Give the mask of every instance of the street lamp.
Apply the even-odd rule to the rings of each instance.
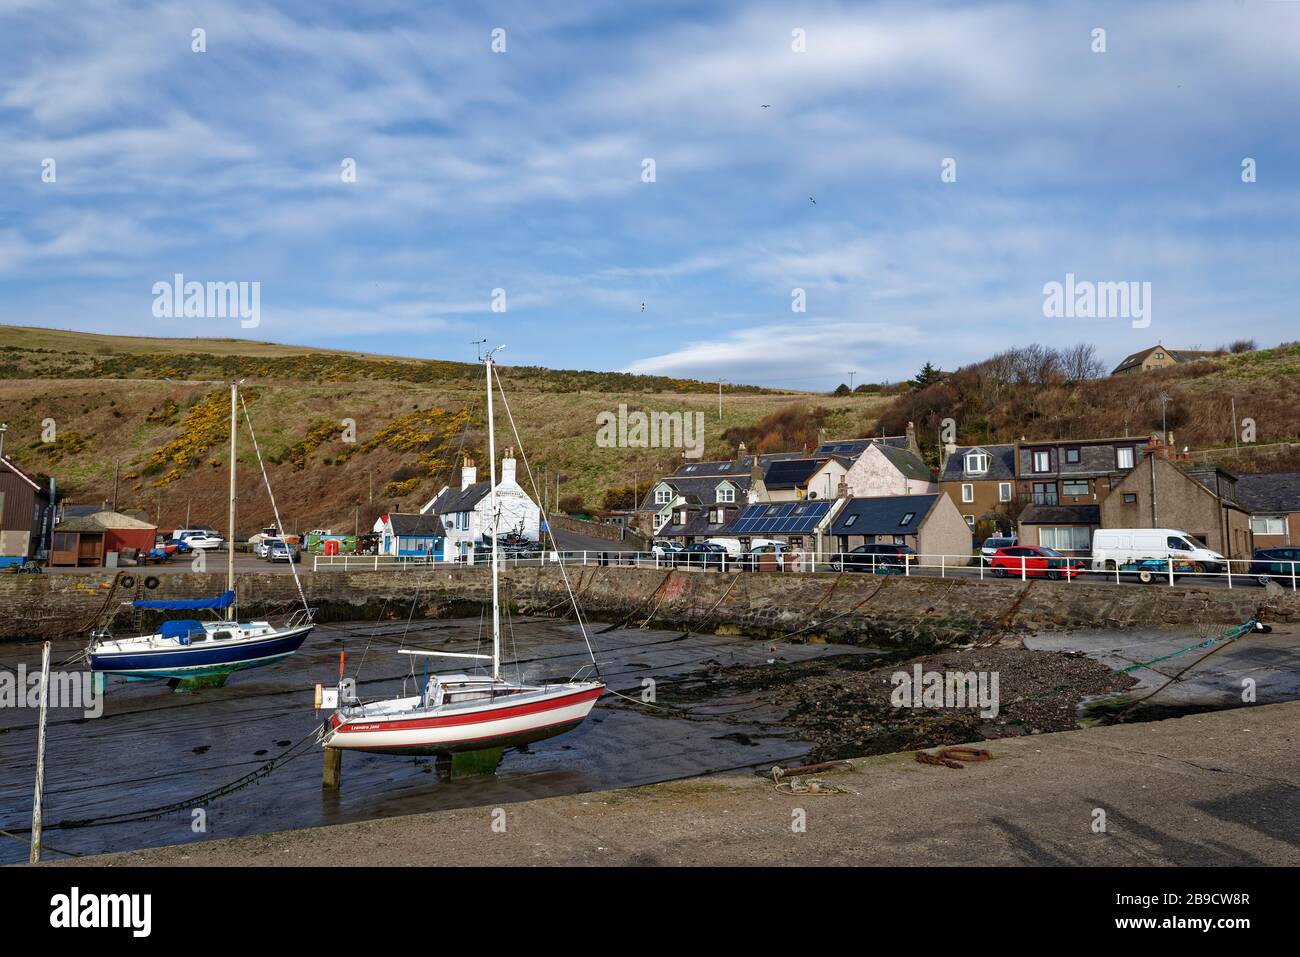
[[[8,428],[6,423],[0,423],[0,458],[3,458],[4,437]]]

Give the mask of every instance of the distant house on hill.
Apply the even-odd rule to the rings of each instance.
[[[1135,375],[1154,369],[1168,367],[1178,364],[1214,358],[1222,354],[1214,351],[1166,349],[1163,345],[1158,344],[1130,355],[1120,362],[1112,372],[1111,376],[1128,375]]]

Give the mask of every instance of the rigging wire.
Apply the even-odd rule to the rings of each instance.
[[[242,390],[238,392],[240,402],[253,446],[269,496],[275,518],[277,528],[283,533],[284,527],[281,520],[274,494],[265,466],[246,405]],[[290,559],[288,563],[304,609],[310,621],[311,610],[308,604],[302,584],[296,569],[296,563]],[[232,540],[228,545],[232,550],[235,544]],[[231,535],[235,534],[232,528]]]
[[[493,363],[492,370],[501,394],[502,402],[516,440],[533,492],[537,496],[539,511],[549,530],[550,520],[543,505],[541,496],[514,419],[497,367]],[[601,674],[589,632],[571,585],[562,553],[557,549],[558,564],[575,613],[577,622],[597,676]]]

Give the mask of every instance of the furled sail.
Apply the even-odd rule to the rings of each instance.
[[[143,609],[174,610],[225,609],[233,604],[235,597],[234,591],[229,590],[216,597],[204,599],[152,600],[137,600],[132,602],[133,607]]]

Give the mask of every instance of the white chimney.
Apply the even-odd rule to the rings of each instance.
[[[502,484],[512,484],[516,482],[516,461],[513,454],[513,448],[507,448],[504,453],[501,465],[501,476],[500,480]]]
[[[463,490],[476,483],[476,469],[471,459],[465,455],[461,476],[462,480],[461,489]]]

